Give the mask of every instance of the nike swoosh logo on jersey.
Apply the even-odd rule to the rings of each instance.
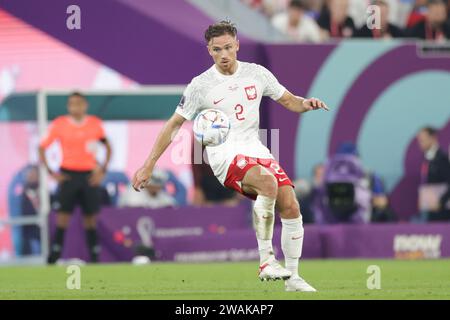
[[[287,178],[281,178],[280,177],[279,182],[282,182],[289,179]]]
[[[298,237],[293,237],[290,239],[294,240],[297,240],[302,238],[304,236],[300,236]]]
[[[263,219],[268,219],[272,216],[262,216]]]
[[[214,106],[215,105],[219,103],[223,100],[225,99],[223,98],[217,101],[213,101]]]

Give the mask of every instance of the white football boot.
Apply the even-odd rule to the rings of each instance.
[[[290,292],[298,291],[301,292],[316,292],[317,290],[307,283],[304,279],[297,275],[292,276],[292,277],[285,281],[285,291]]]
[[[258,276],[261,281],[278,280],[286,280],[290,278],[292,274],[291,271],[288,270],[281,266],[279,262],[276,260],[274,256],[271,256],[271,257],[259,266],[259,269]]]

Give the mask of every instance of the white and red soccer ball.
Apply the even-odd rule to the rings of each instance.
[[[225,113],[219,110],[215,109],[207,109],[200,112],[196,117],[194,121],[193,128],[194,135],[197,141],[208,147],[217,146],[225,142],[228,136],[231,127],[229,118]]]

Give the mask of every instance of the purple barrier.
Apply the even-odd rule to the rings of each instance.
[[[398,258],[402,259],[431,258],[450,257],[450,224],[446,223],[436,224],[423,225],[413,224],[382,224],[360,225],[346,225],[326,226],[322,231],[322,240],[324,256],[328,258]]]
[[[243,205],[236,208],[221,207],[207,208],[166,209],[160,210],[134,209],[121,210],[105,208],[99,217],[98,230],[102,249],[100,260],[105,262],[130,261],[136,254],[136,247],[151,240],[157,252],[157,259],[163,261],[231,261],[254,260],[258,258],[256,238],[250,223],[251,217],[249,207]],[[410,224],[336,225],[321,226],[313,225],[305,225],[305,237],[303,249],[303,258],[389,258],[410,259],[450,257],[450,223],[420,225]],[[63,258],[78,258],[89,260],[84,238],[80,214],[76,213],[67,232]],[[278,257],[282,259],[280,240],[281,227],[277,224],[274,234],[274,250]],[[51,230],[54,230],[54,214],[50,216]]]
[[[155,242],[161,253],[160,260],[170,260],[183,262],[214,261],[231,261],[254,260],[259,259],[256,237],[252,228],[234,230],[221,234],[208,234],[202,237],[185,237],[182,239],[171,238],[163,241]],[[305,243],[303,253],[303,257],[308,258],[322,258],[320,235],[320,231],[316,228],[308,229],[305,239]],[[275,254],[279,259],[283,259],[280,240],[281,234],[281,227],[276,227],[274,233],[274,250]]]
[[[100,257],[100,261],[127,261],[133,257],[136,246],[152,240],[157,247],[169,239],[175,239],[183,242],[185,237],[191,237],[203,239],[204,236],[217,234],[221,235],[226,233],[230,230],[248,229],[251,225],[250,202],[245,202],[237,207],[224,207],[220,206],[203,208],[187,207],[175,209],[170,208],[155,210],[134,208],[122,209],[104,208],[98,218],[98,226],[100,242],[103,250]],[[82,259],[88,259],[88,252],[84,240],[81,216],[80,212],[75,212],[66,235],[65,247],[62,257],[67,258],[78,257]],[[52,235],[55,227],[55,214],[50,214],[50,228]]]

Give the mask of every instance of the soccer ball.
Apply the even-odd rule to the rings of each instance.
[[[207,109],[200,112],[197,116],[194,121],[193,130],[196,140],[206,146],[217,146],[225,142],[228,136],[230,129],[230,123],[229,119],[226,114],[219,110],[215,109]]]

